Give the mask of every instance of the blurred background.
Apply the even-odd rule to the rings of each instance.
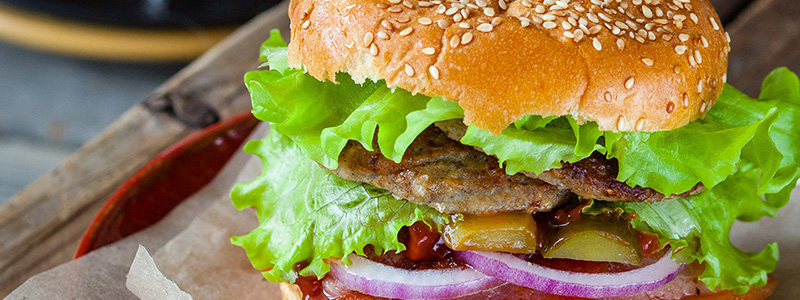
[[[0,204],[58,164],[83,144],[98,134],[129,108],[144,99],[149,93],[196,57],[215,44],[236,28],[278,1],[253,0],[0,0]]]

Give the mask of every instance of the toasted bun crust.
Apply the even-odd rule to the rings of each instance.
[[[291,0],[290,9],[292,42],[289,47],[289,62],[292,67],[304,67],[313,77],[334,81],[336,72],[348,72],[356,81],[385,79],[388,85],[402,88],[412,92],[458,101],[465,111],[465,122],[497,133],[522,116],[533,114],[545,116],[570,114],[580,121],[596,121],[602,130],[627,131],[654,131],[674,129],[703,116],[714,103],[724,87],[729,45],[717,15],[708,0],[464,0]]]

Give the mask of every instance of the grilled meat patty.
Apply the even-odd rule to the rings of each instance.
[[[514,211],[534,212],[539,211],[548,211],[575,196],[566,189],[560,189],[539,179],[526,176],[522,174],[508,175],[500,166],[497,159],[449,138],[439,129],[432,126],[419,135],[407,150],[400,163],[395,163],[382,155],[377,145],[373,146],[376,151],[369,151],[356,142],[350,141],[339,156],[339,168],[330,171],[344,179],[367,183],[388,190],[398,197],[414,203],[428,205],[444,213],[490,214]]]
[[[667,196],[652,189],[638,186],[632,187],[616,179],[619,170],[616,159],[608,159],[600,153],[595,152],[589,157],[573,163],[562,162],[562,168],[548,170],[539,175],[529,172],[520,172],[529,177],[539,179],[562,189],[567,189],[581,197],[613,202],[656,202],[676,198],[685,198],[703,191],[704,187],[700,182],[690,190],[681,194]],[[443,130],[448,137],[457,141],[463,137],[467,128],[459,119],[435,123],[437,127]]]

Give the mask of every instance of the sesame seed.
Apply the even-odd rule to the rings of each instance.
[[[404,69],[406,74],[409,76],[414,76],[414,71],[413,67],[406,63]]]
[[[592,44],[593,46],[596,50],[601,51],[602,49],[602,45],[600,41],[596,38],[593,38]]]
[[[682,96],[682,104],[683,108],[687,108],[689,105],[689,97],[687,93],[684,93]]]
[[[432,66],[429,67],[429,72],[433,78],[438,80],[439,78],[439,71],[437,67],[432,65]]]
[[[666,111],[669,115],[670,114],[674,111],[675,107],[675,106],[674,102],[671,101],[667,103]]]
[[[369,45],[373,43],[374,37],[374,36],[372,32],[367,32],[364,37],[364,47],[369,47]]]
[[[303,22],[301,26],[302,29],[308,29],[310,25],[310,20],[307,20]]]
[[[683,33],[682,34],[678,34],[680,35],[678,36],[681,41],[684,42],[688,41],[690,38],[691,37],[687,34]]]
[[[722,80],[723,83],[727,83],[727,73],[725,73],[724,75],[723,73]]]
[[[584,35],[584,32],[581,30],[575,30],[573,34],[575,41],[576,42],[577,42],[583,39]]]
[[[635,83],[635,81],[634,77],[631,77],[626,80],[625,85],[626,89],[632,89]]]
[[[412,33],[413,31],[413,27],[408,27],[399,32],[400,37],[401,36],[406,36]]]
[[[487,7],[483,9],[483,13],[488,16],[491,17],[493,17],[495,15],[495,11],[494,8],[490,7]]]
[[[648,66],[652,66],[654,65],[654,61],[652,59],[648,58],[642,58],[642,62],[646,65]]]
[[[429,18],[425,17],[422,17],[417,20],[420,24],[425,25],[430,25],[432,22],[433,21]]]
[[[683,45],[679,45],[675,47],[675,50],[677,54],[682,55],[686,52],[687,48],[687,47]]]
[[[465,22],[461,22],[457,25],[461,28],[468,29],[472,28],[472,27],[469,23]]]
[[[393,28],[392,24],[388,21],[386,20],[382,20],[381,22],[381,26],[387,30],[392,30]]]
[[[698,93],[702,93],[704,87],[704,83],[703,80],[700,80],[698,83],[697,87],[697,91]]]
[[[437,23],[438,26],[442,29],[447,29],[451,24],[448,20],[444,19],[440,19]]]
[[[468,32],[463,35],[462,34],[461,40],[461,44],[464,45],[465,45],[472,41],[473,37],[473,34],[470,32]]]
[[[620,115],[617,122],[617,127],[618,131],[623,131],[627,130],[628,126],[628,125],[624,117],[625,116]]]
[[[421,52],[428,55],[432,55],[435,54],[435,49],[431,47],[427,47],[422,49]]]
[[[707,103],[704,101],[703,101],[700,107],[700,113],[705,113],[707,107]]]
[[[544,22],[542,26],[547,29],[552,29],[556,27],[557,26],[556,23],[555,23],[551,21],[546,21],[548,22]]]
[[[398,13],[403,11],[402,7],[398,6],[392,6],[387,9],[387,11],[394,13]]]
[[[638,119],[635,125],[635,130],[638,131],[642,131],[645,125],[646,121],[643,117],[642,117]]]
[[[611,102],[612,100],[612,94],[610,92],[606,91],[604,94],[604,100],[607,102]]]
[[[646,18],[652,18],[654,16],[652,10],[647,6],[642,6],[642,11]]]
[[[459,8],[454,6],[450,8],[445,11],[445,15],[449,16],[453,15],[458,12]]]
[[[484,23],[479,25],[475,28],[479,31],[484,32],[490,32],[493,30],[493,26],[492,24]]]
[[[398,4],[402,2],[402,0],[389,0],[390,3],[394,4]]]
[[[625,48],[625,43],[623,39],[617,39],[617,42],[616,43],[619,49],[622,50]]]
[[[507,10],[508,8],[507,3],[503,0],[498,0],[498,7],[503,10]]]
[[[695,50],[694,57],[695,55],[695,60],[696,60],[698,64],[702,64],[702,56],[700,51],[699,50]]]
[[[454,35],[451,39],[450,38],[449,45],[454,48],[458,46],[460,42],[460,39],[458,35]]]
[[[376,56],[379,54],[379,50],[376,44],[374,43],[372,43],[370,47],[370,51],[371,55]]]
[[[388,40],[389,38],[388,34],[384,31],[380,30],[382,31],[378,31],[377,36],[379,38],[380,38],[384,40]]]

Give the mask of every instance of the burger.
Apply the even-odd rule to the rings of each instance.
[[[280,282],[285,299],[728,299],[763,299],[774,291],[778,282],[768,274],[776,268],[779,251],[774,243],[753,254],[732,246],[729,235],[733,221],[754,221],[775,215],[786,203],[800,175],[800,86],[796,75],[782,68],[769,75],[757,100],[725,84],[729,39],[708,0],[295,0],[290,2],[291,43],[287,45],[277,31],[261,47],[262,69],[245,75],[255,116],[270,124],[271,133],[262,140],[247,143],[245,151],[261,157],[264,171],[253,181],[236,185],[230,195],[237,209],[254,208],[261,224],[249,234],[231,239],[245,249],[254,267],[270,281]]]

